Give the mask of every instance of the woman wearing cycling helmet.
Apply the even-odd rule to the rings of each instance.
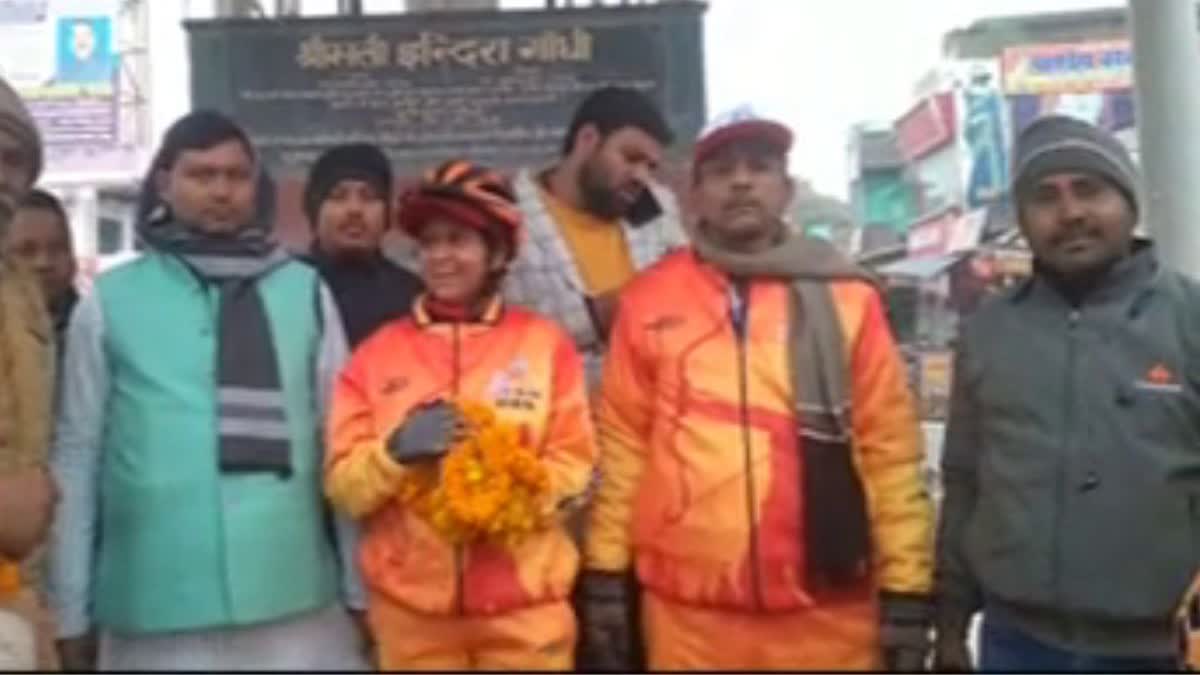
[[[500,286],[519,241],[520,217],[508,182],[494,171],[460,160],[440,166],[402,200],[399,223],[416,242],[426,292],[415,304],[412,316],[384,326],[359,347],[339,377],[331,410],[325,480],[327,494],[337,508],[362,521],[363,533],[358,559],[368,588],[368,615],[383,670],[570,670],[577,627],[568,598],[578,568],[578,553],[562,522],[562,511],[586,490],[596,451],[581,361],[568,335],[547,319],[501,302]],[[407,500],[406,483],[421,472],[450,463],[446,453],[464,430],[459,401],[485,405],[499,420],[520,428],[524,442],[544,468],[546,513],[559,512],[518,542],[485,538],[460,543],[446,536],[431,515]]]

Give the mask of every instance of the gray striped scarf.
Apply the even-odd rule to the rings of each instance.
[[[178,257],[204,282],[220,288],[216,357],[219,445],[219,467],[222,472],[275,472],[288,477],[291,473],[291,441],[274,338],[257,282],[291,258],[271,237],[267,218],[246,227],[234,236],[221,238],[208,236],[199,229],[172,217],[168,208],[158,204],[139,224],[138,234],[149,247]],[[260,193],[270,192],[268,182],[260,184]]]

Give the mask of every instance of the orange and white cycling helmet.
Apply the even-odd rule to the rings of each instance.
[[[414,239],[433,217],[445,217],[488,234],[499,234],[508,245],[509,260],[515,255],[520,240],[522,217],[510,183],[499,171],[465,160],[451,160],[440,165],[427,173],[421,182],[402,197],[398,217],[400,228]]]

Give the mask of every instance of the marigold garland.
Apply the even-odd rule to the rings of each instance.
[[[0,559],[0,600],[6,599],[17,593],[21,588],[22,582],[20,566],[17,562],[3,559]]]
[[[460,403],[456,406],[465,423],[460,440],[449,449],[439,465],[412,470],[403,480],[399,493],[400,501],[418,513],[450,543],[463,543],[486,538],[512,545],[546,525],[548,515],[545,507],[549,483],[547,472],[534,451],[525,444],[518,428],[499,419],[488,406],[476,403]]]

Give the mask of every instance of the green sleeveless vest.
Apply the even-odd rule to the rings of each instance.
[[[296,261],[280,266],[258,282],[273,332],[291,432],[293,473],[288,479],[275,474],[221,475],[217,469],[216,340],[217,290],[204,284],[176,258],[152,252],[99,278],[96,285],[103,311],[110,380],[100,476],[101,501],[94,604],[96,623],[119,632],[142,633],[247,625],[272,620],[329,605],[336,596],[336,561],[324,513],[315,371],[322,329],[315,296],[318,280],[314,270]]]

